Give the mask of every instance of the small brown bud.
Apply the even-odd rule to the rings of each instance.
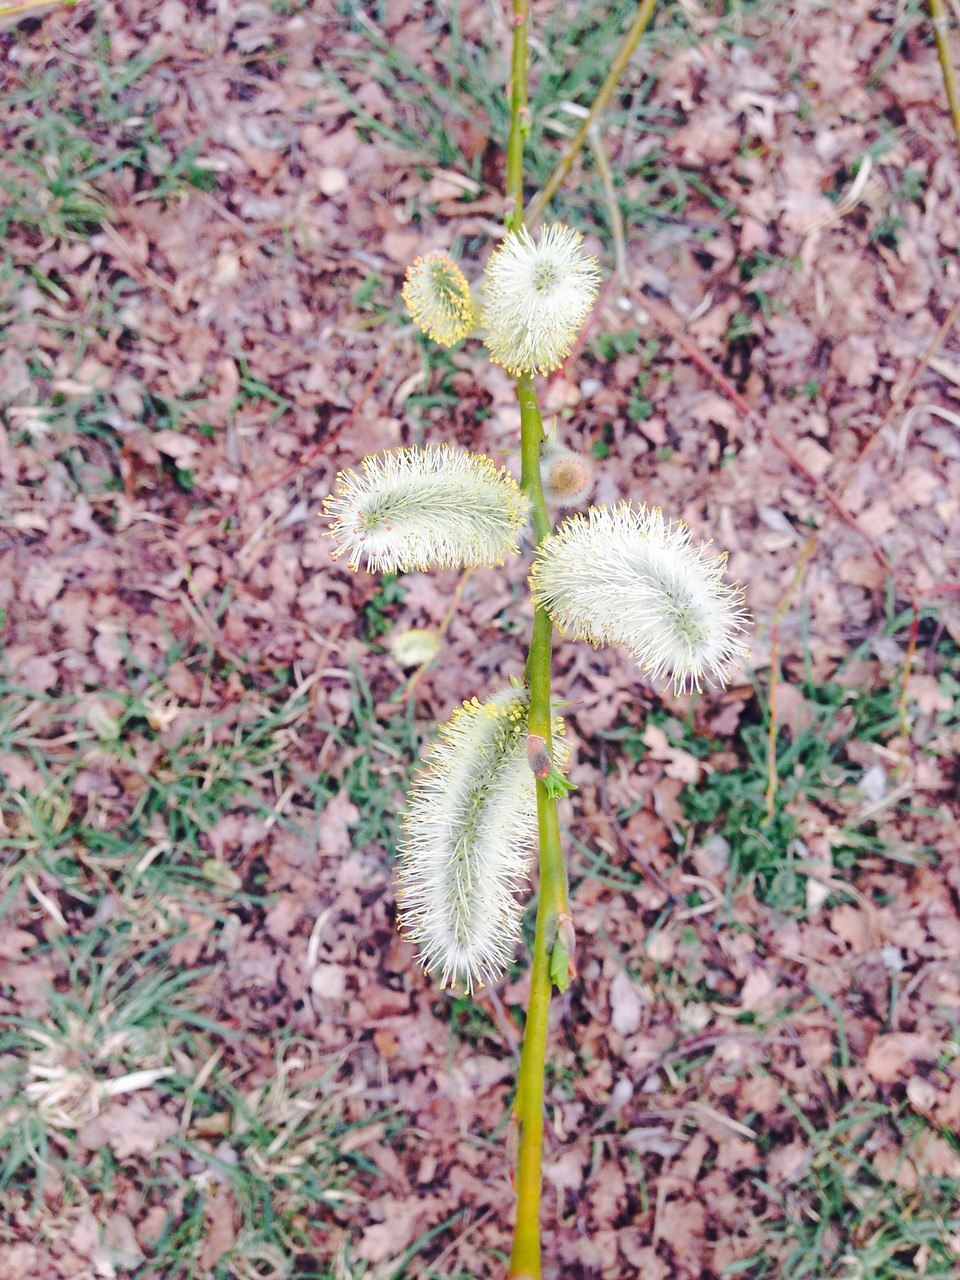
[[[553,768],[553,761],[546,740],[543,736],[530,733],[527,738],[527,756],[530,767],[537,779],[543,780],[550,774]]]
[[[563,507],[575,505],[587,496],[593,484],[592,466],[589,458],[548,440],[543,447],[541,457],[541,477],[546,501],[556,506]]]

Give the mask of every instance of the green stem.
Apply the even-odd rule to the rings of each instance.
[[[561,849],[556,801],[547,796],[542,782],[537,782],[540,853],[540,890],[531,973],[531,984],[514,1113],[519,1123],[519,1144],[516,1178],[517,1212],[509,1275],[514,1280],[541,1280],[540,1216],[545,1068],[551,983],[550,973],[551,953],[557,932],[558,915],[566,908],[566,877]]]
[[[526,213],[526,220],[533,225],[539,221],[547,204],[563,183],[591,128],[603,113],[624,70],[652,16],[657,0],[641,0],[633,22],[625,34],[613,59],[606,77],[586,116],[555,167],[543,189],[532,199]]]
[[[552,976],[552,956],[562,916],[570,923],[566,871],[562,854],[556,796],[538,778],[537,795],[540,878],[529,997],[514,1111],[519,1130],[516,1182],[517,1210],[509,1273],[512,1280],[541,1280],[540,1206],[542,1178],[544,1082]],[[523,143],[530,124],[527,91],[527,0],[513,0],[511,119],[507,150],[507,226],[516,229],[523,227]],[[544,432],[532,376],[525,374],[517,378],[517,393],[521,417],[521,485],[529,501],[532,522],[538,546],[550,533],[552,528],[543,493],[540,474],[540,452]],[[526,672],[530,693],[529,733],[541,737],[552,755],[551,663],[552,651],[552,622],[544,609],[536,608]],[[573,150],[569,149],[554,186],[549,185],[535,203],[536,215],[563,180],[586,133],[602,112],[651,14],[655,0],[642,0],[638,14],[615,59]]]
[[[551,990],[551,957],[560,915],[568,911],[567,885],[561,845],[556,799],[549,795],[543,781],[537,781],[537,797],[540,862],[540,885],[531,973],[531,988],[525,1026],[514,1113],[519,1125],[519,1147],[516,1179],[517,1213],[509,1275],[516,1280],[539,1280],[541,1273],[540,1214],[542,1163],[544,1078]],[[530,502],[531,514],[538,544],[552,531],[540,480],[539,455],[543,434],[542,421],[531,375],[521,375],[516,382],[521,415],[521,484]],[[551,689],[552,624],[548,614],[539,607],[535,612],[532,638],[526,669],[531,698],[529,732],[541,736],[551,751]]]
[[[540,476],[540,448],[543,438],[542,419],[531,374],[523,374],[518,377],[516,386],[521,416],[521,487],[528,497],[537,545],[550,534],[552,528],[543,493]]]
[[[513,31],[511,77],[511,115],[506,162],[507,226],[519,229],[523,224],[523,151],[524,139],[529,127],[529,115],[527,77],[527,34],[528,12],[527,0],[513,0]]]
[[[568,910],[566,876],[561,847],[556,799],[548,793],[543,780],[536,780],[540,866],[540,887],[531,970],[531,983],[514,1109],[519,1135],[516,1181],[517,1211],[509,1274],[515,1280],[541,1280],[540,1210],[542,1167],[544,1078],[551,990],[551,957],[560,913]],[[513,28],[511,122],[507,152],[507,225],[519,230],[523,224],[523,145],[529,122],[527,91],[527,0],[513,0]],[[540,452],[544,429],[531,375],[521,375],[516,382],[521,418],[521,485],[527,496],[538,545],[552,530],[540,478]],[[552,755],[551,669],[552,624],[548,614],[538,607],[525,671],[531,698],[528,727],[530,733],[540,735]]]

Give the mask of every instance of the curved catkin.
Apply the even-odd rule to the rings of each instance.
[[[524,229],[510,232],[489,258],[484,271],[480,321],[491,360],[503,366],[510,374],[545,373],[558,368],[569,353],[596,300],[600,279],[596,259],[583,253],[581,234],[562,224],[555,224],[544,229],[538,242]]]
[[[678,693],[723,679],[728,667],[747,652],[742,635],[747,619],[739,589],[724,579],[726,556],[710,556],[708,544],[692,545],[690,530],[681,522],[666,522],[660,510],[622,503],[614,509],[596,507],[565,522],[539,546],[530,580],[535,601],[546,609],[559,629],[597,645],[622,645],[628,648],[649,677],[671,677]]]
[[[418,569],[502,564],[505,556],[518,551],[518,536],[526,521],[528,503],[511,474],[488,458],[442,445],[399,450],[361,461],[362,477],[351,471],[339,473],[334,494],[325,500],[323,513],[329,522],[329,534],[337,544],[334,559],[345,555],[350,569],[358,570],[362,559],[368,571],[391,572]]]
[[[419,958],[427,973],[436,975],[442,988],[461,978],[468,993],[496,979],[510,963],[519,936],[522,908],[516,894],[526,886],[530,856],[536,833],[536,790],[526,751],[529,699],[526,691],[511,686],[482,704],[476,699],[464,703],[443,727],[425,755],[425,766],[415,780],[404,819],[398,889],[400,931],[419,948]],[[555,722],[554,760],[559,769],[566,765],[566,752],[560,739],[562,722]]]

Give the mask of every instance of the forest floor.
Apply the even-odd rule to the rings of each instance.
[[[508,17],[500,4],[201,3],[105,0],[1,25],[0,149],[0,1275],[6,1280],[498,1277],[509,1245],[513,1196],[506,1134],[527,983],[526,958],[477,999],[435,988],[395,929],[394,859],[404,790],[437,721],[521,674],[530,622],[524,555],[502,569],[378,579],[335,562],[318,513],[338,470],[388,446],[449,440],[517,466],[518,417],[511,380],[472,342],[445,353],[418,338],[398,298],[405,268],[419,252],[450,249],[476,274],[501,231]],[[547,213],[583,229],[607,281],[584,342],[543,392],[562,439],[594,454],[597,501],[650,501],[726,552],[755,621],[749,663],[728,688],[685,698],[646,685],[625,653],[559,641],[555,667],[577,789],[563,805],[580,976],[552,1006],[543,1217],[547,1277],[670,1280],[948,1276],[960,1274],[960,430],[960,170],[928,17],[919,3],[681,3],[659,9],[598,136],[612,180],[589,148]],[[534,3],[528,193],[540,187],[598,87],[632,5]],[[443,632],[440,657],[420,673],[397,664],[391,642],[411,627]]]

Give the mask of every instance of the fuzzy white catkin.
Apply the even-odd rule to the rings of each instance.
[[[526,886],[531,852],[536,832],[536,788],[526,751],[528,694],[511,686],[482,704],[476,699],[464,703],[438,733],[411,792],[404,820],[398,888],[399,922],[402,933],[419,948],[419,959],[428,974],[435,974],[442,988],[461,978],[469,993],[500,976],[512,959],[520,931],[522,908],[516,894]],[[559,739],[563,722],[555,721],[554,759],[557,769],[566,766],[566,750]]]
[[[581,234],[562,224],[545,227],[538,242],[523,228],[509,233],[490,257],[484,270],[481,321],[490,358],[514,375],[525,373],[545,373],[557,368],[568,355],[596,300],[600,279],[596,259],[583,253]]]
[[[398,450],[361,461],[362,477],[351,471],[339,473],[335,493],[324,501],[323,515],[330,521],[328,532],[337,544],[334,559],[345,555],[350,569],[357,569],[364,557],[366,569],[378,572],[501,564],[505,556],[518,550],[518,536],[526,521],[528,503],[513,477],[488,458],[442,445]]]
[[[709,554],[709,544],[692,545],[690,530],[681,522],[667,522],[659,509],[623,503],[612,509],[596,507],[565,522],[539,546],[530,580],[535,601],[546,608],[559,630],[598,645],[622,645],[628,648],[650,678],[671,677],[678,693],[723,679],[728,668],[747,652],[742,635],[748,620],[739,589],[724,579],[726,557]]]

